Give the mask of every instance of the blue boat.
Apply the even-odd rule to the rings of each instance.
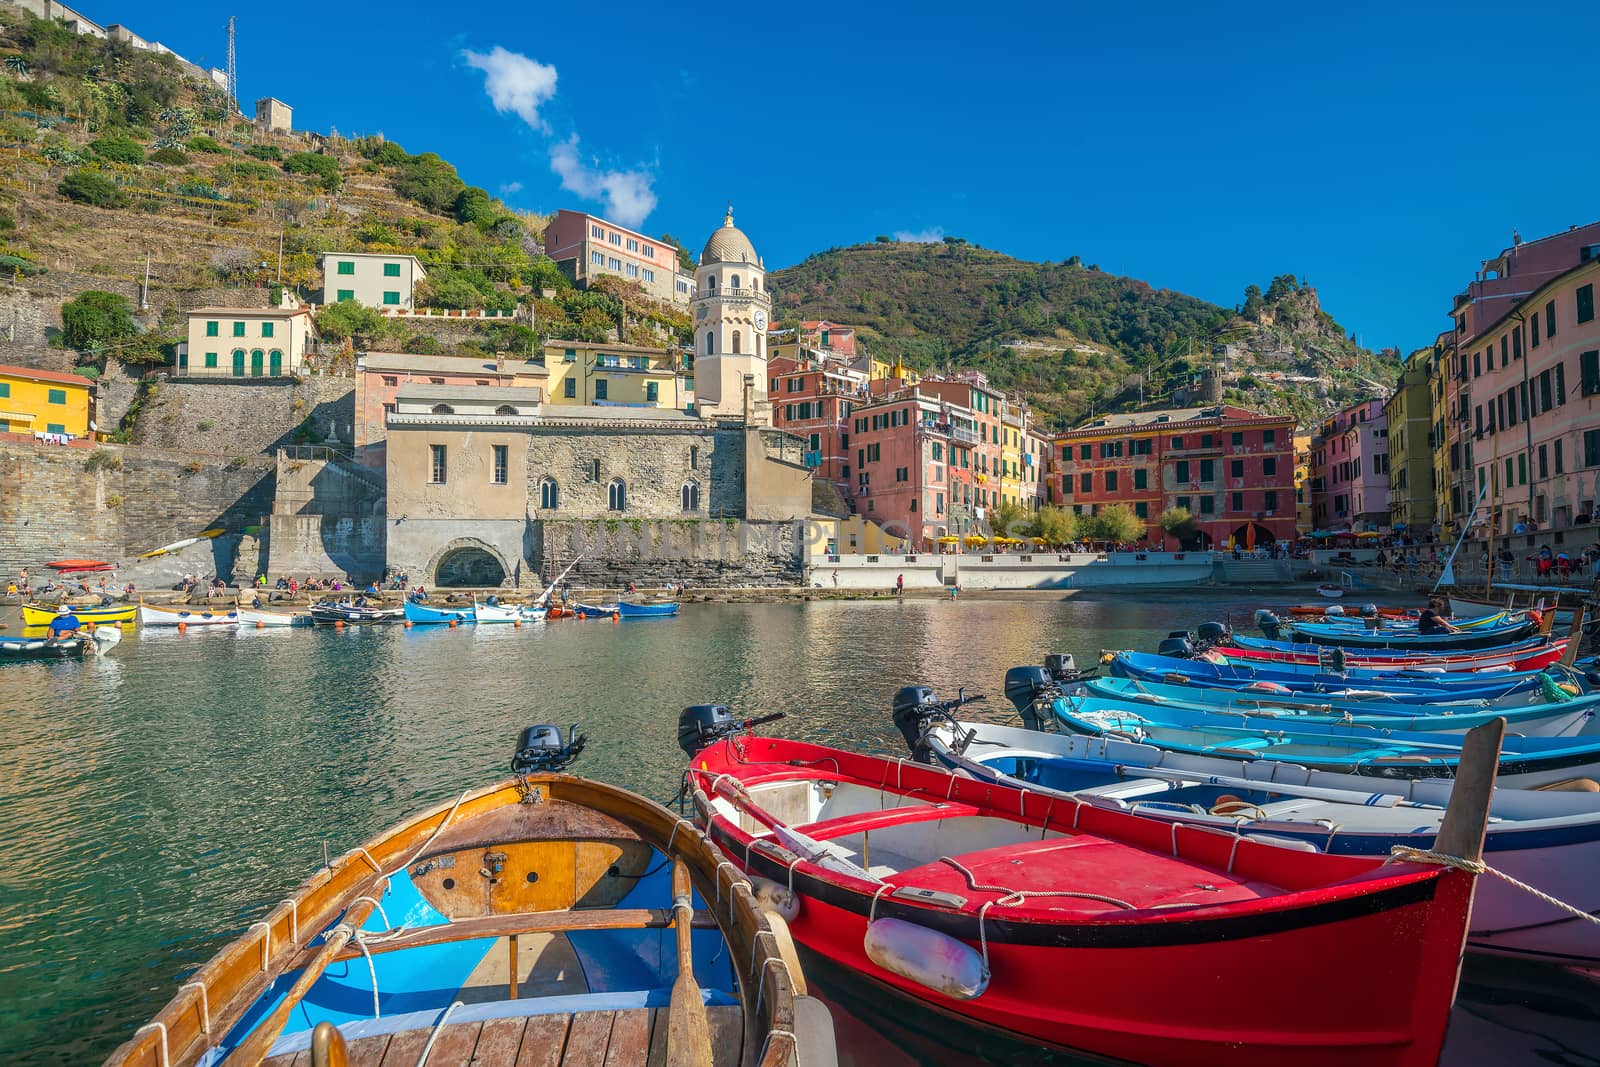
[[[570,609],[577,616],[589,618],[602,618],[611,617],[619,614],[619,606],[615,604],[611,605],[593,605],[582,603],[570,604]]]
[[[1276,686],[1292,692],[1339,694],[1379,690],[1402,702],[1424,703],[1441,699],[1491,699],[1539,687],[1544,672],[1451,673],[1406,669],[1384,670],[1356,667],[1339,674],[1310,664],[1274,663],[1257,666],[1241,663],[1218,663],[1204,659],[1185,659],[1138,652],[1120,652],[1113,658],[1109,669],[1113,676],[1161,682],[1180,677],[1184,684],[1220,688],[1243,688],[1254,685]]]
[[[1462,737],[1434,732],[1417,733],[1337,725],[1294,724],[1292,729],[1272,720],[1253,725],[1247,720],[1091,697],[1064,695],[1055,696],[1039,714],[1049,714],[1059,727],[1081,734],[1139,741],[1171,752],[1246,761],[1265,760],[1366,776],[1398,778],[1455,777]],[[1505,736],[1498,780],[1502,785],[1525,788],[1600,774],[1600,738]]]
[[[476,622],[475,610],[471,608],[436,608],[408,599],[404,602],[404,616],[407,621],[418,625],[443,624],[464,624]]]
[[[1285,640],[1279,638],[1263,637],[1234,633],[1227,638],[1227,645],[1219,649],[1220,653],[1231,660],[1226,648],[1292,653],[1304,656],[1330,654],[1329,645]],[[1436,650],[1441,654],[1455,656],[1459,658],[1495,655],[1514,657],[1530,654],[1549,645],[1542,637],[1535,636],[1488,648],[1471,650],[1449,649]],[[1354,649],[1352,653],[1369,662],[1380,660],[1414,661],[1429,654],[1429,649],[1375,648]]]
[[[1219,721],[1265,728],[1330,726],[1414,732],[1461,733],[1496,718],[1505,718],[1508,730],[1532,736],[1575,737],[1600,733],[1600,695],[1574,696],[1561,688],[1555,678],[1534,694],[1519,694],[1500,703],[1478,700],[1455,700],[1424,704],[1385,702],[1379,695],[1363,700],[1196,688],[1126,679],[1089,679],[1083,686],[1089,697],[1146,705],[1150,716],[1160,721],[1168,710],[1211,715]]]
[[[1539,624],[1525,614],[1499,625],[1485,626],[1438,634],[1420,634],[1415,628],[1391,629],[1382,628],[1360,629],[1340,623],[1291,622],[1288,626],[1289,636],[1316,645],[1334,645],[1356,649],[1391,649],[1412,652],[1446,650],[1482,650],[1515,643],[1536,634]],[[1265,628],[1271,637],[1273,628]]]
[[[680,607],[679,602],[639,603],[632,603],[625,601],[620,601],[615,605],[617,613],[623,618],[671,617],[677,614]]]

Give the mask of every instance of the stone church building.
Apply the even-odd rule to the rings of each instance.
[[[802,575],[803,526],[812,513],[812,472],[803,464],[802,441],[771,426],[764,346],[771,303],[761,262],[748,238],[733,225],[731,210],[700,256],[694,301],[696,400],[692,410],[637,406],[552,405],[528,400],[528,390],[461,385],[402,385],[387,418],[387,561],[390,569],[431,586],[511,584],[533,588],[578,559],[571,581],[615,586],[629,579],[646,584],[798,584]]]

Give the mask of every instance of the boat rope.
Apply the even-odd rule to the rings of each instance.
[[[210,1033],[208,994],[206,986],[203,982],[192,982],[184,983],[179,988],[179,992],[189,989],[198,989],[201,1012],[201,1032],[209,1037]]]
[[[472,790],[468,789],[461,794],[432,833],[408,859],[385,875],[386,879],[407,868],[426,851],[450,823],[463,802]],[[382,872],[374,863],[375,868]],[[361,849],[364,855],[366,849]]]
[[[382,867],[372,857],[363,846],[357,846],[353,851],[359,853],[373,868],[375,872],[382,874]]]
[[[1600,917],[1580,909],[1488,865],[1480,860],[1475,861],[1435,851],[1396,845],[1391,848],[1391,857],[1384,863],[1410,862],[1441,865],[1476,875],[1490,874],[1577,918],[1600,926]]]
[[[165,1024],[158,1021],[149,1023],[139,1028],[135,1033],[135,1037],[149,1030],[156,1030],[160,1038],[160,1067],[170,1067],[167,1030]]]
[[[758,1062],[766,1063],[766,1055],[773,1038],[778,1036],[787,1037],[793,1048],[798,1048],[798,1042],[796,1036],[792,1031],[776,1027],[769,1027],[762,1046],[762,1050]]]
[[[266,921],[259,921],[247,927],[247,932],[258,927],[264,928],[265,932],[262,948],[262,958],[261,969],[264,971],[268,969],[271,953],[272,928],[270,923]]]
[[[1103,903],[1126,910],[1137,910],[1135,905],[1113,897],[1085,892],[1064,890],[1033,891],[1017,890],[1002,886],[979,884],[972,872],[952,857],[940,856],[939,861],[947,864],[963,875],[969,889],[1006,894],[999,899],[989,902],[1005,907],[1016,906],[1029,899],[1036,898],[1070,898],[1090,900]]]
[[[445,1009],[435,1024],[431,1033],[416,1062],[416,1067],[424,1067],[431,1052],[433,1046],[450,1014],[457,1008],[462,1006],[462,1002],[458,1000]]]
[[[356,898],[352,901],[352,905],[360,903],[364,901],[372,903],[382,918],[384,923],[384,927],[386,931],[391,930],[391,924],[382,906],[380,901],[372,897],[363,895]]]
[[[895,887],[888,883],[882,883],[874,893],[869,908],[869,924],[875,920],[876,906],[881,895]]]

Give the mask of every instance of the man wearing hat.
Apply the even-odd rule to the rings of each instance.
[[[55,639],[66,639],[77,636],[82,624],[69,606],[63,604],[58,607],[56,615],[49,624],[50,636]]]

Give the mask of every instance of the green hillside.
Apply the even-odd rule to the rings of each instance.
[[[1281,276],[1264,293],[1252,286],[1236,310],[1084,265],[1075,257],[1060,263],[1030,263],[953,239],[937,245],[880,241],[829,250],[769,276],[781,315],[789,319],[829,319],[862,327],[865,348],[882,358],[902,358],[919,370],[981,368],[1000,387],[1021,391],[1046,418],[1069,424],[1093,411],[1183,400],[1201,366],[1221,361],[1229,400],[1270,410],[1291,412],[1306,422],[1385,386],[1395,371],[1393,355],[1360,349],[1317,302],[1315,291]]]

